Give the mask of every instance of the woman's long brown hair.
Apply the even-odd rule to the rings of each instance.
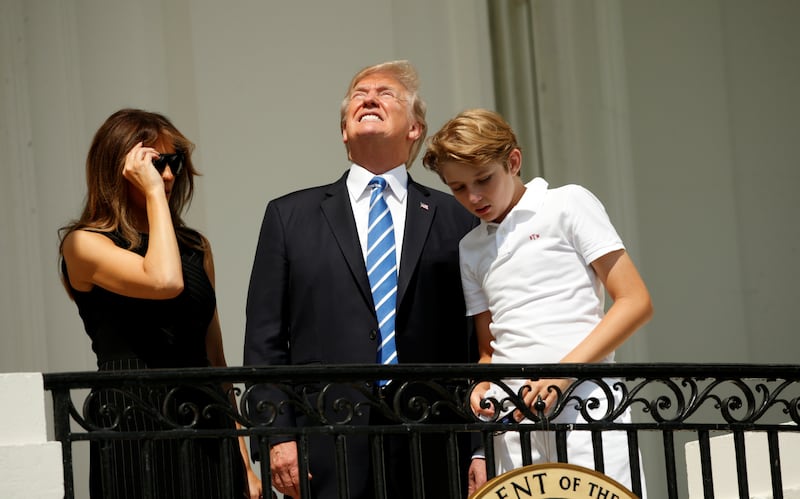
[[[185,157],[183,171],[175,179],[169,201],[169,206],[173,224],[180,241],[205,252],[207,241],[186,228],[181,216],[184,210],[190,205],[194,190],[193,178],[197,173],[191,159],[194,146],[172,123],[168,118],[160,114],[136,109],[122,109],[111,115],[101,126],[95,134],[86,159],[86,171],[87,193],[82,215],[59,230],[59,253],[63,259],[63,246],[65,238],[75,230],[86,229],[101,232],[118,232],[128,243],[128,248],[136,248],[142,241],[134,226],[132,210],[128,194],[128,183],[122,173],[126,155],[138,142],[151,147],[161,140],[171,142],[175,150],[183,153]]]

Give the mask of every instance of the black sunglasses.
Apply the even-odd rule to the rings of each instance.
[[[152,163],[160,175],[163,173],[167,165],[169,165],[173,176],[178,176],[183,169],[185,157],[182,152],[178,152],[171,154],[160,154],[159,156],[152,159]]]

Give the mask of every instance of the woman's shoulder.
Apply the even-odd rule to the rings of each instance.
[[[110,242],[117,246],[121,246],[126,243],[119,233],[112,231],[108,231],[87,227],[72,230],[64,239],[64,250],[79,250],[87,246],[92,247],[96,245],[105,245]]]
[[[123,243],[110,232],[88,228],[77,228],[66,235],[61,248],[61,268],[63,276],[68,287],[68,293],[74,298],[77,292],[89,292],[93,286],[88,277],[99,261],[109,258]]]

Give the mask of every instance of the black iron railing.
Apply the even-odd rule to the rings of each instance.
[[[457,459],[457,438],[469,435],[484,447],[489,478],[494,475],[493,435],[499,432],[553,432],[558,462],[568,462],[567,432],[587,429],[592,435],[596,470],[603,471],[602,433],[608,431],[625,431],[631,458],[632,492],[641,494],[640,467],[664,476],[664,490],[647,489],[650,497],[675,499],[686,496],[677,486],[682,482],[676,433],[688,432],[699,441],[704,497],[714,498],[710,443],[713,435],[729,433],[734,437],[739,497],[750,497],[747,472],[748,450],[743,436],[748,432],[763,432],[767,437],[773,498],[783,497],[779,433],[800,431],[800,365],[704,365],[669,364],[563,365],[500,365],[309,366],[62,373],[44,374],[45,389],[52,392],[55,436],[63,445],[65,498],[74,498],[74,481],[72,461],[74,444],[95,441],[101,448],[116,440],[135,440],[148,449],[154,442],[205,439],[230,440],[239,436],[249,436],[261,456],[260,469],[265,484],[270,482],[269,442],[287,438],[297,439],[300,456],[300,477],[307,477],[309,442],[321,435],[332,436],[341,496],[347,497],[346,439],[353,435],[366,435],[371,445],[375,498],[384,496],[382,442],[391,435],[405,435],[409,438],[413,497],[424,497],[425,480],[444,480],[452,498],[465,497],[464,473]],[[546,416],[520,403],[525,389],[514,390],[512,380],[570,378],[575,380]],[[510,407],[522,410],[529,422],[481,420],[469,410],[469,397],[477,383],[490,380],[502,388],[499,395],[488,401],[501,414]],[[449,476],[424,476],[420,436],[432,434],[444,436]],[[636,451],[643,435],[659,436],[664,470],[639,462]],[[558,415],[573,408],[585,413],[585,424],[559,424]],[[132,430],[124,424],[134,416],[152,421],[154,430]],[[587,385],[600,390],[611,403],[603,405],[596,397],[580,398]],[[302,429],[284,423],[287,414],[304,418]],[[530,445],[522,438],[522,463],[531,463]],[[381,415],[381,424],[363,424],[365,412]],[[390,392],[374,389],[376,380],[392,379]],[[620,423],[618,416],[627,409],[633,414],[632,423]],[[301,495],[310,498],[309,480],[301,480]],[[210,419],[229,421],[228,425],[201,424]],[[203,397],[186,397],[187,391],[203,391]],[[223,451],[223,463],[236,458]],[[210,387],[230,386],[228,393]],[[235,406],[229,401],[232,394],[238,401]],[[193,493],[187,484],[187,498]]]

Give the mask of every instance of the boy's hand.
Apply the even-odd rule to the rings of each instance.
[[[523,388],[528,387],[524,394],[523,399],[526,406],[530,408],[533,413],[541,417],[550,412],[559,397],[559,393],[563,394],[574,381],[568,378],[557,378],[555,379],[549,379],[529,380]],[[514,412],[514,419],[519,422],[524,418],[523,414],[518,410]]]
[[[470,404],[473,411],[476,415],[490,418],[494,415],[494,408],[490,403],[488,408],[481,408],[481,402],[491,385],[490,382],[483,382],[476,385],[470,396]]]

